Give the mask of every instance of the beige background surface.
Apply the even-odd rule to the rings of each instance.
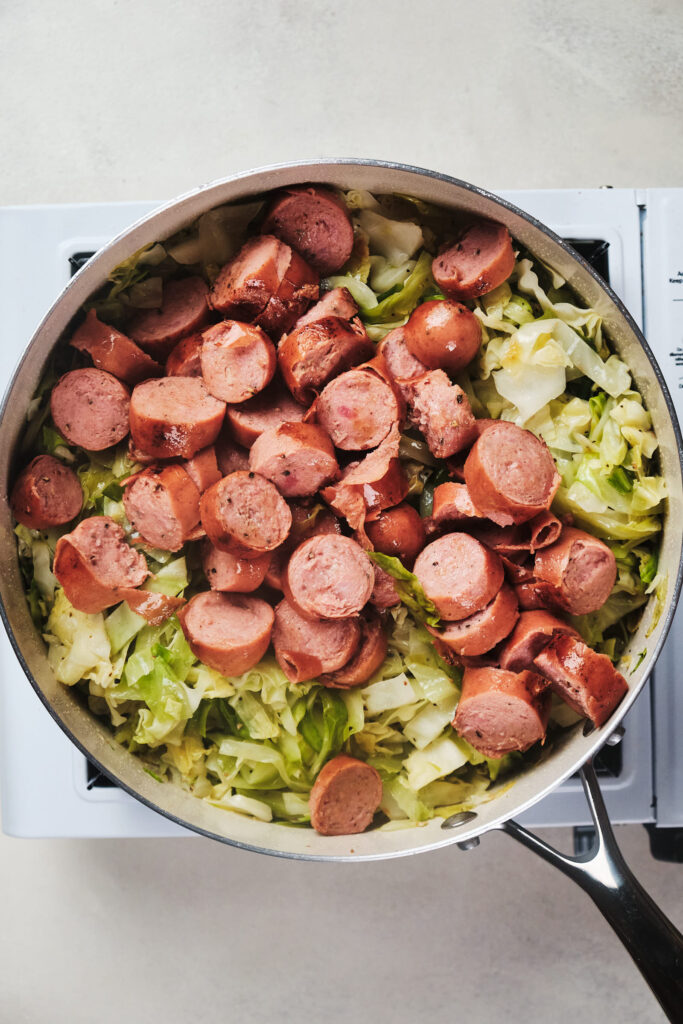
[[[466,2],[386,0],[249,0],[131,2],[127,0],[4,0],[0,5],[0,204],[169,197],[204,181],[255,165],[316,156],[370,156],[431,166],[489,187],[683,185],[683,8],[679,2]],[[652,1022],[663,1019],[629,960],[590,903],[569,881],[497,834],[467,856],[454,850],[379,864],[332,867],[268,860],[201,840],[21,841],[0,837],[0,1022],[39,1024],[136,1021],[339,1022],[360,1018],[382,1022],[574,1022],[580,1014],[606,1022]],[[656,900],[683,926],[683,870],[651,860],[642,828],[619,829],[623,849]],[[562,830],[552,841],[568,844],[570,834]]]

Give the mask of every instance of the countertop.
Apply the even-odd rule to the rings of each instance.
[[[115,200],[170,195],[248,167],[317,156],[369,156],[431,167],[491,188],[683,185],[683,8],[676,0],[557,4],[536,0],[469,3],[465,0],[223,1],[4,0],[0,10],[0,204]],[[93,841],[0,839],[1,980],[0,1021],[31,1024],[192,1020],[279,1024],[290,1021],[471,1022],[573,1023],[582,1015],[608,1022],[654,1022],[663,1019],[632,963],[589,900],[564,877],[497,833],[468,855],[455,849],[386,863],[338,866],[270,860],[199,839]],[[678,926],[683,925],[682,868],[652,860],[642,827],[617,829],[624,853],[641,880]],[[563,830],[545,836],[566,849],[571,837]]]

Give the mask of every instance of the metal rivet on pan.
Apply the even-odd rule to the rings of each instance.
[[[607,738],[604,743],[609,746],[614,746],[618,745],[621,741],[625,733],[625,728],[622,726],[618,726]]]
[[[589,720],[587,720],[584,725],[583,730],[583,736],[585,737],[590,735],[595,729],[594,724]]]
[[[473,821],[477,817],[476,812],[468,811],[461,811],[450,816],[442,822],[441,827],[443,829],[454,829]]]
[[[463,842],[457,843],[458,848],[463,851],[468,851],[477,847],[480,843],[480,839],[477,837],[473,837]]]

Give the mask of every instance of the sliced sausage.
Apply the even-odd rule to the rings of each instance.
[[[513,585],[531,583],[536,582],[533,573],[533,565],[525,553],[516,552],[509,555],[500,555],[507,577]]]
[[[100,321],[94,309],[90,309],[85,320],[75,332],[69,344],[78,350],[87,352],[91,356],[94,366],[109,373],[130,385],[134,385],[146,379],[162,375],[163,371],[161,365],[145,352],[132,340],[114,328]]]
[[[217,461],[220,472],[224,476],[239,470],[243,470],[248,471],[249,466],[248,464],[249,454],[247,450],[236,444],[222,434],[217,440],[215,444],[215,448]]]
[[[442,619],[458,621],[484,609],[493,599],[503,583],[504,575],[502,564],[498,556],[466,533],[450,533],[428,544],[418,556],[413,569],[428,598],[434,603]]]
[[[266,583],[275,589],[283,590],[282,578],[292,552],[299,544],[313,536],[334,534],[339,535],[341,531],[339,520],[328,510],[317,504],[312,508],[296,503],[291,503],[292,525],[290,534],[282,546],[274,552],[266,576]]]
[[[73,531],[58,538],[55,550],[53,572],[73,607],[82,612],[95,614],[126,599],[128,589],[140,586],[149,575],[144,555],[128,544],[123,530],[115,521],[105,516],[94,516],[83,520]]]
[[[349,320],[358,314],[358,307],[350,292],[345,287],[339,287],[323,294],[319,301],[301,317],[296,321],[295,329],[331,316]]]
[[[417,511],[410,505],[403,503],[384,510],[373,521],[367,524],[366,531],[374,550],[387,555],[399,558],[404,565],[410,569],[426,541],[424,523]]]
[[[357,617],[327,621],[312,621],[300,615],[297,609],[284,599],[276,606],[273,633],[273,643],[276,659],[290,682],[297,683],[320,679],[323,674],[333,672],[345,666],[353,656],[359,644],[361,634],[360,621]]]
[[[434,488],[432,514],[432,521],[439,526],[443,523],[465,521],[481,518],[473,503],[466,484],[448,481]]]
[[[220,431],[225,413],[225,403],[210,395],[201,379],[188,377],[168,377],[142,383],[133,390],[130,407],[130,428],[134,445],[144,453],[159,458],[181,457],[189,459],[202,449],[214,443]]]
[[[140,589],[125,591],[125,601],[134,612],[146,619],[149,624],[154,626],[159,625],[176,612],[186,603],[184,598]]]
[[[228,594],[211,590],[196,595],[182,608],[178,615],[180,623],[191,650],[200,661],[225,676],[238,676],[252,668],[261,660],[269,646],[275,613],[270,605],[261,599],[241,594]]]
[[[250,593],[257,589],[264,581],[271,559],[271,554],[246,558],[241,558],[231,553],[217,549],[207,539],[202,546],[202,566],[211,589],[216,591]]]
[[[536,550],[554,544],[558,539],[562,531],[562,522],[549,511],[543,511],[524,523],[511,526],[498,526],[489,522],[479,522],[473,527],[475,535],[485,544],[500,554],[510,558],[522,555],[533,554]]]
[[[185,469],[176,464],[163,467],[151,467],[136,475],[124,490],[123,502],[127,518],[146,543],[153,547],[174,552],[180,550],[199,520],[200,491]]]
[[[306,414],[306,408],[295,401],[280,381],[275,381],[259,394],[243,403],[229,406],[226,415],[234,439],[246,448],[250,448],[262,433],[283,423],[301,422]]]
[[[403,328],[403,336],[408,349],[413,357],[430,369],[444,369],[456,374],[468,365],[478,353],[482,339],[481,323],[467,307],[453,300],[432,300],[418,305]]]
[[[388,372],[405,401],[409,399],[410,392],[409,383],[428,372],[429,368],[412,354],[406,343],[404,330],[403,326],[390,331],[379,345],[379,352],[384,360]]]
[[[17,521],[30,529],[41,530],[66,524],[79,514],[83,501],[83,494],[80,482],[74,471],[50,455],[40,455],[33,459],[16,480],[10,498],[11,511]]]
[[[316,419],[327,432],[336,447],[348,451],[362,451],[374,448],[388,435],[393,425],[399,421],[399,406],[392,387],[377,375],[364,369],[356,369],[344,372],[328,383],[322,391],[316,403]]]
[[[131,338],[156,359],[165,360],[177,342],[182,338],[199,330],[209,320],[209,312],[207,303],[208,289],[204,281],[198,276],[167,281],[163,287],[162,304],[160,308],[141,310],[135,314],[128,324],[128,330]]]
[[[339,471],[332,443],[329,437],[321,427],[311,423],[296,422],[282,424],[264,431],[254,443],[250,451],[249,462],[250,469],[273,482],[283,496],[290,497],[313,495],[324,485],[335,479]]]
[[[96,368],[85,368],[71,371],[63,375],[52,390],[51,399],[51,415],[57,429],[68,442],[90,451],[101,451],[121,441],[129,432],[130,397],[127,389],[115,376]]]
[[[274,345],[263,331],[258,327],[232,320],[227,320],[213,326],[203,333],[203,342],[200,353],[201,372],[208,391],[215,397],[228,403],[242,403],[263,390],[273,377],[277,362]]]
[[[543,589],[535,580],[532,580],[516,584],[514,588],[521,609],[527,611],[548,609],[549,605]]]
[[[373,356],[373,348],[361,323],[331,316],[297,328],[283,338],[278,347],[278,362],[286,384],[297,401],[308,404],[313,400],[320,389],[339,373]]]
[[[452,384],[443,370],[433,370],[411,382],[407,401],[409,406],[411,421],[423,434],[432,454],[438,458],[447,458],[472,444],[477,435],[474,416],[467,395],[458,385]]]
[[[398,592],[395,579],[385,570],[373,562],[374,580],[373,590],[371,595],[370,602],[374,607],[381,611],[397,606],[401,603],[401,598]]]
[[[270,207],[263,225],[263,230],[278,237],[300,253],[308,263],[322,275],[327,275],[341,268],[350,257],[354,240],[351,218],[345,205],[331,190],[318,186],[290,188],[276,198]]]
[[[202,332],[196,332],[181,339],[173,348],[166,361],[166,376],[181,376],[198,377],[202,375],[200,354],[203,342]]]
[[[283,589],[288,600],[305,616],[315,619],[335,619],[346,618],[359,612],[370,598],[374,584],[374,575],[371,561],[359,545],[348,537],[328,535],[312,537],[297,547],[290,559],[283,580]]]
[[[319,774],[312,788],[309,800],[312,827],[320,834],[334,836],[361,833],[370,825],[382,799],[382,783],[378,771],[367,763],[341,753],[328,761]]]
[[[535,668],[551,681],[551,689],[561,697],[576,712],[588,718],[598,727],[602,726],[628,691],[626,680],[614,667],[607,655],[597,653],[577,638],[562,633],[555,635],[534,659]]]
[[[466,460],[464,470],[465,480],[471,497],[479,512],[501,526],[524,522],[549,508],[561,481],[552,456],[546,444],[532,433],[506,421],[497,421],[482,433],[475,442]]]
[[[359,617],[361,636],[359,645],[355,653],[341,669],[321,676],[318,681],[325,687],[347,689],[366,683],[385,661],[388,647],[387,640],[379,617],[373,614]]]
[[[290,329],[312,300],[318,297],[318,276],[290,247],[271,235],[261,235],[247,241],[236,256],[221,269],[213,285],[209,298],[211,307],[230,318],[246,322],[252,322],[274,336]]]
[[[263,554],[273,550],[283,543],[290,531],[292,520],[290,509],[274,485],[254,472],[236,471],[212,486],[201,496],[200,511],[202,524],[210,541],[218,548],[238,555]]]
[[[538,673],[526,671],[517,673],[489,667],[467,667],[463,675],[461,696],[453,722],[454,728],[467,742],[486,757],[499,758],[512,751],[525,751],[535,743],[544,740],[550,711],[551,695],[546,681]]]
[[[321,491],[321,497],[336,511],[345,518],[353,530],[362,530],[366,519],[373,520],[385,509],[401,502],[407,495],[409,486],[398,457],[400,434],[396,425],[378,448],[364,456],[360,461],[349,464],[345,469],[339,482]]]
[[[444,293],[457,299],[467,301],[492,291],[509,277],[514,267],[514,254],[511,237],[506,227],[496,222],[479,220],[469,226],[458,240],[444,249],[433,261],[432,270],[435,281]]]
[[[189,460],[184,461],[183,467],[195,484],[201,494],[212,485],[220,480],[223,474],[218,465],[215,447],[211,445],[200,451]]]
[[[519,672],[525,669],[535,671],[534,659],[556,634],[565,634],[580,639],[578,632],[570,625],[543,610],[528,610],[522,612],[514,629],[500,653],[500,664],[503,669]]]
[[[480,611],[465,619],[449,623],[440,632],[428,626],[429,631],[440,638],[444,643],[459,655],[476,656],[485,654],[511,633],[519,616],[518,602],[513,589],[504,583],[493,600]]]
[[[589,534],[573,527],[565,527],[559,541],[537,552],[534,564],[534,573],[537,579],[547,584],[553,602],[571,614],[580,615],[596,611],[603,605],[609,596],[615,583],[617,574],[616,559],[611,549],[603,542]]]

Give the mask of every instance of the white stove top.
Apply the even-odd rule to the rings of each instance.
[[[608,274],[612,286],[645,332],[665,375],[681,418],[683,413],[683,189],[655,190],[602,189],[501,192],[502,196],[537,217],[567,239],[607,241]],[[20,667],[3,631],[0,640],[0,773],[3,832],[26,837],[64,836],[79,837],[192,835],[114,787],[89,786],[87,763],[43,708]],[[124,228],[159,204],[152,202],[0,208],[0,307],[3,311],[2,344],[6,357],[0,372],[0,386],[5,387],[37,324],[71,276],[70,257],[95,251]],[[679,612],[656,672],[625,719],[626,734],[610,769],[617,774],[603,776],[603,790],[613,822],[656,822],[664,826],[683,825],[683,686],[676,689],[675,661],[683,631],[683,613]],[[590,824],[578,779],[571,779],[520,819],[530,826]]]

